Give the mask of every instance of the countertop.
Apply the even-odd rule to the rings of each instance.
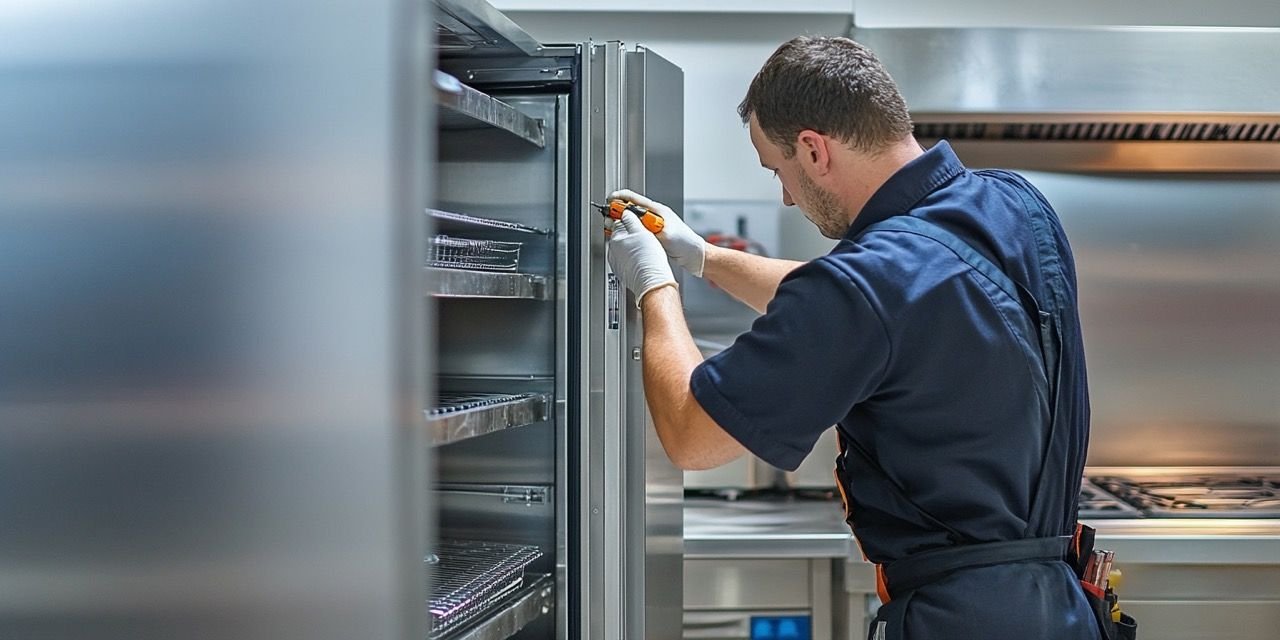
[[[861,556],[844,521],[843,508],[838,501],[746,498],[734,501],[712,498],[686,498],[684,510],[685,557],[842,557],[860,560]],[[1108,519],[1085,521],[1098,530],[1099,546],[1114,550],[1128,563],[1195,564],[1280,564],[1280,519],[1149,519]]]

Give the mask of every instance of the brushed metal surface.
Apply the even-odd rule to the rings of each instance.
[[[628,416],[623,428],[626,435],[627,494],[628,578],[628,638],[675,638],[681,631],[683,539],[683,476],[667,457],[648,414],[642,383],[642,324],[633,304],[627,304],[627,344],[623,354],[639,353],[640,358],[622,357],[627,368]],[[683,117],[684,109],[683,74],[680,69],[651,50],[639,47],[624,54],[627,98],[626,130],[628,152],[626,186],[683,211]]]
[[[543,46],[508,17],[484,0],[435,0],[436,37],[439,42],[440,56],[533,56],[539,53]]]
[[[544,277],[535,275],[516,273],[501,273],[445,268],[428,267],[424,269],[424,293],[443,298],[521,299],[542,300],[548,298],[547,283]]]
[[[575,625],[582,636],[603,639],[605,631],[603,594],[604,574],[603,544],[605,515],[603,511],[604,459],[598,433],[605,416],[604,364],[603,359],[605,330],[608,308],[602,225],[590,216],[579,216],[575,218],[574,234],[578,241],[575,248],[576,284],[573,289],[580,302],[576,311],[580,332],[577,338],[577,394],[575,434],[579,442],[576,473],[583,483],[579,488],[577,549],[574,582],[578,616]],[[603,192],[606,187],[604,146],[607,133],[603,117],[609,87],[606,83],[605,44],[591,44],[583,47],[581,63],[582,79],[579,89],[581,108],[580,147],[578,151],[583,173],[584,193],[576,193],[573,205],[575,211],[588,211],[590,193]]]
[[[688,498],[684,507],[685,558],[708,556],[777,557],[847,557],[853,552],[854,544],[840,504],[833,501],[786,501],[700,499]]]
[[[929,28],[873,29],[852,29],[852,37],[874,49],[897,82],[921,131],[958,122],[970,124],[1137,122],[1156,124],[1171,122],[1242,123],[1253,130],[1264,129],[1273,134],[1280,109],[1280,85],[1273,81],[1272,57],[1280,44],[1280,29],[1037,28]],[[976,168],[994,166],[1064,171],[1280,172],[1280,143],[1270,142],[1095,141],[1091,142],[956,140],[954,145],[961,158]]]
[[[546,136],[541,121],[527,115],[504,102],[472,87],[437,69],[433,77],[433,85],[435,89],[436,102],[441,108],[437,115],[437,126],[441,129],[471,129],[492,126],[502,129],[538,147],[546,146]]]
[[[947,29],[909,28],[905,29],[854,29],[851,36],[872,48],[894,78],[913,112],[999,112],[1016,114],[1031,112],[1185,112],[1280,113],[1280,85],[1274,81],[1274,53],[1280,45],[1280,29],[1038,28],[981,28]]]
[[[1276,629],[1280,629],[1280,600],[1260,601],[1157,601],[1124,599],[1122,606],[1125,612],[1131,614],[1138,620],[1142,636],[1164,640],[1201,640],[1205,638],[1230,638],[1234,640],[1271,640],[1276,637]]]
[[[570,607],[572,571],[571,519],[580,495],[581,478],[570,464],[571,452],[576,443],[571,441],[570,434],[576,431],[569,418],[571,378],[575,373],[570,371],[571,333],[570,281],[573,229],[569,219],[569,158],[571,151],[570,103],[567,94],[557,98],[557,124],[554,138],[556,146],[556,209],[555,228],[559,231],[555,240],[555,337],[556,341],[553,419],[555,426],[555,483],[565,498],[557,502],[555,513],[556,546],[555,551],[555,607],[554,632],[557,640],[568,640],[571,628]]]
[[[1195,179],[1132,175],[1089,176],[1058,173],[1025,172],[1058,211],[1075,253],[1079,285],[1079,300],[1092,404],[1092,431],[1088,462],[1089,466],[1268,465],[1280,460],[1280,287],[1280,179],[1234,175],[1199,176]]]
[[[500,485],[478,484],[449,484],[446,490],[432,492],[439,509],[440,537],[444,538],[528,545],[534,545],[541,549],[553,549],[555,544],[554,511],[560,498],[552,486],[545,485],[547,501],[528,503],[518,499],[519,487],[511,489],[516,498],[503,497]],[[545,554],[531,565],[530,570],[539,573],[551,573],[554,569],[555,558]],[[467,487],[473,487],[475,491],[467,491]]]
[[[108,2],[72,7],[55,3],[6,4],[0,26],[0,283],[0,599],[0,637],[312,639],[425,637],[423,542],[425,445],[420,438],[424,380],[420,276],[423,207],[430,106],[420,89],[430,62],[427,6],[417,2]]]
[[[551,377],[555,375],[556,306],[546,300],[555,298],[556,246],[556,237],[521,233],[510,237],[522,242],[520,271],[541,276],[542,286],[520,287],[509,292],[539,299],[527,300],[450,298],[437,301],[438,312],[437,371],[445,375],[519,375]],[[557,205],[558,174],[557,147],[537,149],[498,130],[441,131],[437,169],[437,205],[440,209],[543,229],[553,229]],[[557,136],[560,126],[556,96],[503,95],[504,101],[543,122],[549,137]],[[460,237],[491,237],[468,231]]]
[[[686,589],[683,606],[688,610],[766,608],[794,608],[809,609],[811,604],[810,563],[806,558],[788,559],[689,559],[684,562],[684,578]]]

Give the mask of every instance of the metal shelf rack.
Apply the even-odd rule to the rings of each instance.
[[[545,421],[549,416],[549,397],[545,394],[450,394],[442,393],[437,408],[426,410],[426,421],[430,441],[433,446],[439,446],[507,429],[516,428]]]
[[[516,223],[430,208],[425,211],[432,218],[438,231],[463,231],[492,230],[541,235],[548,235],[552,233],[546,229],[539,228]]]
[[[513,636],[530,623],[549,612],[554,605],[554,583],[550,575],[539,575],[526,586],[517,591],[490,616],[472,626],[453,635],[446,636],[443,640],[505,640]]]
[[[521,273],[495,272],[425,267],[424,294],[444,298],[496,298],[544,300],[548,299],[547,279],[543,276]]]
[[[540,148],[545,148],[545,134],[542,121],[528,116],[502,101],[464,84],[449,74],[436,70],[433,79],[437,104],[441,107],[438,111],[438,127],[445,130],[482,128],[488,126],[504,130]]]
[[[435,552],[427,557],[427,563],[432,569],[432,587],[428,605],[431,621],[430,639],[434,640],[444,638],[482,638],[496,640],[510,636],[543,612],[540,606],[534,611],[527,605],[531,597],[536,600],[543,591],[529,589],[540,586],[537,580],[526,580],[525,569],[543,553],[535,546],[473,541],[442,541],[436,543]]]

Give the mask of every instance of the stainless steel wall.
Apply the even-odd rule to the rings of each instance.
[[[1243,465],[1280,463],[1280,179],[1274,176],[1210,175],[1184,176],[1136,175],[1084,175],[1026,172],[1057,209],[1073,245],[1078,269],[1081,309],[1093,407],[1093,433],[1088,461],[1092,465]]]
[[[1086,174],[1023,172],[1045,193],[1061,217],[1075,250],[1093,413],[1089,465],[1280,465],[1280,178],[1273,175],[1145,174]],[[737,307],[722,292],[686,287],[690,310],[717,309],[689,320],[702,337],[725,343],[749,327],[753,313]],[[828,250],[831,242],[809,241],[812,225],[798,215],[780,217],[785,257],[807,260]],[[1036,143],[1026,143],[1020,153],[1034,153]]]
[[[421,423],[422,359],[419,266],[425,104],[415,90],[429,65],[423,3],[372,0],[321,2],[17,2],[0,7],[0,546],[0,638],[423,638],[422,450],[413,439]]]

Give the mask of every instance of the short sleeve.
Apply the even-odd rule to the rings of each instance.
[[[890,356],[889,338],[882,320],[847,266],[827,256],[799,267],[784,279],[765,313],[733,345],[699,365],[691,375],[691,391],[702,407],[719,425],[755,455],[777,467],[793,471],[809,453],[820,435],[873,393],[883,376]]]

